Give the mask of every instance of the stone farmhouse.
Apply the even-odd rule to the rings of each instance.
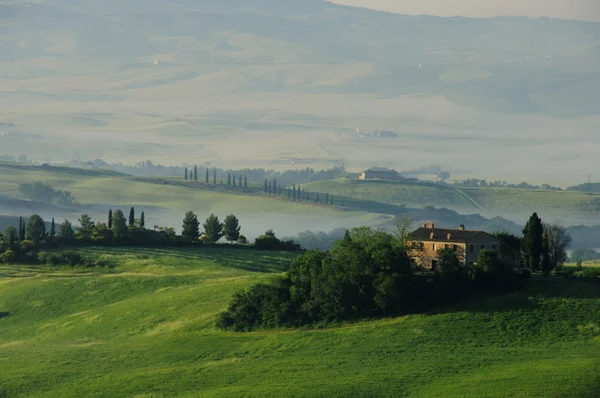
[[[362,172],[359,177],[359,180],[371,180],[375,179],[388,180],[397,180],[399,177],[399,173],[395,170],[384,168],[372,168]]]
[[[478,256],[480,251],[485,249],[494,250],[499,250],[500,244],[499,240],[484,231],[474,231],[466,230],[463,224],[457,229],[436,229],[434,223],[423,223],[422,226],[411,234],[414,240],[408,243],[413,247],[410,254],[413,261],[416,265],[426,268],[436,269],[438,262],[438,250],[448,248],[454,250],[463,266],[469,265],[477,262]]]

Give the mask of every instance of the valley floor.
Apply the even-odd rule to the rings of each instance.
[[[295,254],[234,249],[201,248],[197,249],[85,249],[86,253],[113,266],[87,270],[32,268],[25,266],[0,267],[0,397],[101,397],[291,396],[540,397],[595,397],[600,389],[600,289],[596,281],[552,279],[533,280],[527,289],[511,295],[468,302],[435,313],[341,325],[332,328],[235,333],[223,332],[212,327],[217,313],[224,309],[234,293],[286,269]]]

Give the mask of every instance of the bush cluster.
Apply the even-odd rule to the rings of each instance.
[[[227,310],[219,315],[215,326],[226,330],[245,331],[266,328],[295,327],[310,324],[323,324],[363,318],[369,318],[421,312],[437,307],[453,303],[468,295],[517,289],[523,283],[518,274],[501,262],[498,256],[491,253],[483,254],[489,257],[477,269],[467,269],[451,266],[457,262],[451,259],[446,267],[441,267],[438,272],[415,272],[402,240],[385,232],[363,227],[348,231],[344,238],[336,243],[331,251],[325,252],[315,250],[307,252],[295,260],[287,273],[269,283],[258,284],[246,291],[237,293],[230,303]]]

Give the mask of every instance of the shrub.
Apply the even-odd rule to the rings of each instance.
[[[583,270],[583,276],[587,278],[599,278],[600,276],[600,268],[596,268],[588,267]]]
[[[17,258],[17,257],[16,253],[12,250],[8,249],[8,250],[1,254],[0,255],[0,263],[7,264],[11,264],[16,262]]]
[[[248,243],[247,239],[244,235],[240,235],[238,238],[237,243],[243,245],[247,244]]]

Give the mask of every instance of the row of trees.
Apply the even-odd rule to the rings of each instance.
[[[307,189],[302,189],[300,185],[293,185],[284,189],[287,194],[287,198],[296,201],[302,201],[306,202],[313,201],[320,204],[330,205],[334,205],[334,197],[326,193],[321,196],[320,192],[313,193],[311,199],[311,194]],[[271,181],[265,179],[264,182],[263,193],[280,196],[284,196],[284,190],[281,185],[277,185],[277,179],[275,178]]]
[[[247,177],[239,175],[237,178],[235,174],[228,173],[227,180],[227,187],[241,188],[248,189],[248,181]],[[198,181],[198,169],[195,165],[192,170],[187,168],[189,167],[185,167],[184,172],[184,177],[185,181]],[[204,181],[206,185],[210,184],[211,180],[208,167],[205,171],[205,177]],[[217,169],[213,168],[212,184],[217,186]],[[223,180],[224,179],[220,179],[220,185],[224,185]]]
[[[456,253],[451,250],[442,253],[440,265],[436,271],[417,272],[412,264],[407,245],[408,237],[406,233],[396,235],[362,226],[346,232],[344,238],[337,242],[331,251],[312,250],[296,258],[287,274],[268,283],[262,283],[235,294],[226,311],[219,315],[216,326],[226,330],[245,331],[264,328],[296,327],[308,324],[318,324],[363,318],[370,318],[420,312],[453,303],[464,297],[496,291],[511,291],[521,286],[521,277],[494,252],[482,250],[477,266],[461,268]]]
[[[535,271],[541,271],[547,274],[563,264],[568,260],[567,250],[570,246],[572,242],[572,238],[565,228],[554,224],[545,223],[535,212],[530,218],[525,226],[520,246],[525,267]],[[508,245],[513,251],[517,251],[517,242],[513,242]]]
[[[247,243],[246,238],[240,233],[241,227],[239,220],[235,215],[231,214],[225,217],[224,222],[219,221],[218,216],[211,214],[202,225],[204,230],[202,234],[200,232],[200,223],[196,214],[189,210],[186,214],[183,220],[182,231],[182,236],[184,240],[191,243],[195,243],[201,240],[208,243],[216,243],[223,237],[231,243],[236,242],[243,244]]]

